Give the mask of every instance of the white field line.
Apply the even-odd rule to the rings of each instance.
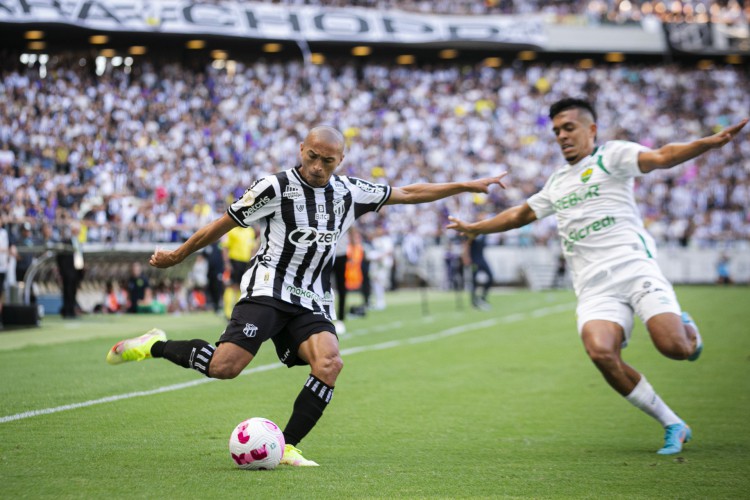
[[[500,318],[494,318],[455,327],[431,334],[399,340],[389,341],[377,344],[342,349],[340,355],[344,356],[364,352],[369,352],[434,341],[479,329],[491,327],[500,324],[505,324],[567,311],[574,307],[574,303],[568,303],[537,309],[527,313],[516,313]],[[28,411],[12,415],[0,417],[0,424],[45,415],[138,397],[154,395],[193,387],[217,380],[205,377],[187,382],[160,387],[151,390],[131,392],[92,400],[49,408]],[[283,367],[282,363],[273,363],[244,370],[240,375],[245,375],[267,371]],[[383,329],[377,327],[378,332]]]

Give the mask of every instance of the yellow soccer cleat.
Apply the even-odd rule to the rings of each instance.
[[[282,464],[300,467],[310,467],[320,465],[313,461],[305,459],[301,454],[300,450],[290,444],[286,444],[285,446],[283,455],[280,464]]]
[[[114,345],[107,354],[106,359],[107,363],[114,365],[120,364],[129,361],[138,361],[152,357],[150,352],[151,348],[156,341],[166,341],[166,335],[164,331],[154,328],[142,336],[121,341]]]

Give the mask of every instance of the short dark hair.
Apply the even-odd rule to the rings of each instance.
[[[574,98],[565,98],[553,103],[550,107],[549,118],[552,119],[561,112],[571,109],[582,109],[590,113],[595,123],[597,120],[597,114],[593,107],[589,102],[582,99]]]

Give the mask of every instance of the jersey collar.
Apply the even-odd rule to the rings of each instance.
[[[294,175],[299,181],[303,185],[312,189],[326,189],[331,187],[331,180],[333,177],[333,175],[326,185],[321,187],[317,187],[313,186],[306,182],[299,172],[301,165],[298,164],[294,167],[291,170]]]
[[[577,162],[573,164],[568,163],[567,165],[571,168],[574,168],[580,165],[581,165],[587,160],[594,157],[594,156],[597,152],[599,150],[599,146],[595,146],[591,154],[584,157],[580,160]]]

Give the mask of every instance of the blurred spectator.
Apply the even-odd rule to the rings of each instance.
[[[126,297],[122,296],[120,292],[120,289],[116,282],[110,280],[106,283],[102,301],[94,307],[94,312],[111,314],[120,312],[122,307],[127,303]]]
[[[28,270],[34,262],[35,256],[31,249],[42,243],[34,237],[32,233],[32,225],[28,222],[21,224],[20,234],[16,243],[16,247],[18,254],[18,258],[16,268],[16,281],[19,282],[25,281],[26,274]]]
[[[64,228],[62,237],[58,243],[56,254],[56,260],[62,284],[62,303],[61,314],[64,319],[75,319],[81,311],[77,301],[77,293],[84,274],[84,261],[80,231],[81,225],[73,222],[70,226]]]
[[[385,291],[391,289],[391,276],[394,263],[394,243],[392,238],[388,233],[383,225],[378,225],[371,240],[371,250],[368,254],[368,259],[370,262],[370,277],[374,299],[372,306],[372,310],[384,310],[386,307],[386,300]]]
[[[5,295],[6,282],[8,277],[9,266],[13,251],[13,247],[10,241],[10,236],[4,224],[0,220],[0,316],[1,318],[3,304]]]
[[[361,291],[363,298],[362,306],[350,307],[351,314],[357,316],[364,316],[370,304],[370,293],[369,262],[364,239],[360,230],[355,226],[349,230],[349,242],[347,246],[347,257],[345,273],[345,286],[350,291]]]
[[[471,269],[470,296],[472,307],[482,310],[489,310],[491,307],[487,300],[490,288],[493,282],[493,275],[484,254],[486,243],[487,235],[483,234],[467,238],[464,244],[464,265]]]
[[[207,283],[206,288],[208,304],[214,312],[218,313],[221,309],[221,303],[223,291],[223,287],[224,261],[219,243],[217,242],[205,247],[202,252],[206,259],[207,263]]]
[[[138,261],[131,264],[131,272],[126,286],[128,297],[128,305],[127,312],[131,313],[148,312],[152,312],[151,307],[154,300],[154,295],[148,278],[143,271],[142,266]]]
[[[227,233],[226,237],[221,244],[223,249],[225,268],[229,270],[229,280],[226,286],[224,297],[224,310],[226,318],[230,319],[234,306],[241,297],[240,285],[244,274],[248,267],[257,246],[255,231],[252,227],[236,227]]]
[[[348,232],[339,238],[336,249],[335,259],[333,267],[333,282],[335,289],[337,301],[336,309],[337,313],[337,318],[334,324],[338,335],[343,334],[347,331],[344,322],[346,315],[346,300],[347,294],[346,277],[347,255],[349,251],[349,234]]]
[[[732,281],[730,273],[729,268],[730,259],[726,253],[722,253],[718,261],[716,266],[717,278],[717,283],[720,284],[727,285],[732,284]]]
[[[463,250],[465,239],[461,235],[455,234],[446,234],[444,237],[445,246],[444,255],[444,261],[446,268],[446,277],[447,281],[446,286],[447,290],[460,291],[465,288]]]

